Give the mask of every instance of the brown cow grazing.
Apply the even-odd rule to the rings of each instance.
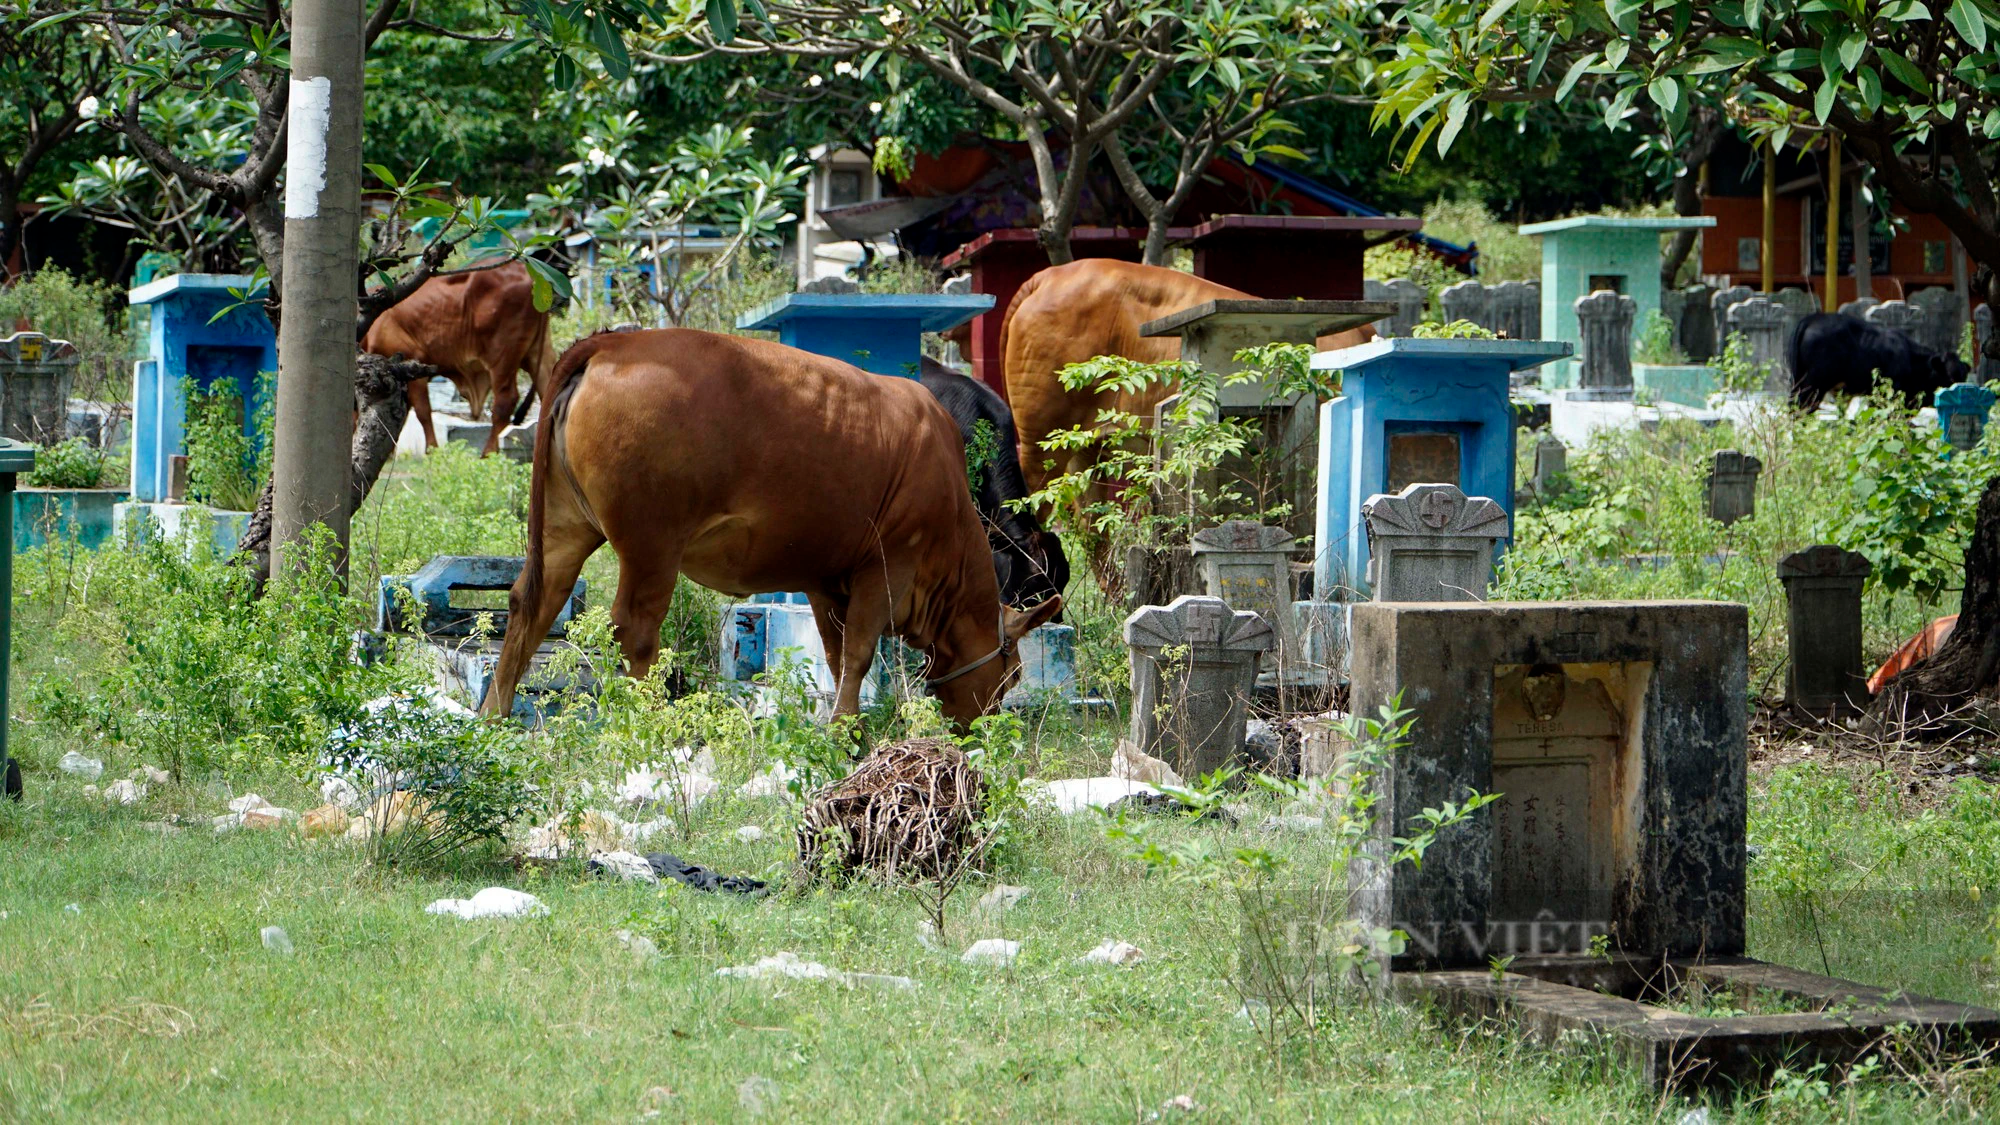
[[[1250,294],[1174,270],[1107,259],[1084,259],[1038,272],[1022,286],[1007,309],[1001,330],[1008,399],[1017,429],[1020,462],[1031,492],[1041,490],[1054,475],[1086,469],[1093,451],[1068,452],[1069,462],[1046,468],[1053,456],[1039,445],[1052,432],[1096,424],[1100,410],[1115,409],[1148,419],[1173,387],[1154,385],[1136,393],[1066,390],[1057,374],[1063,367],[1107,354],[1148,362],[1163,362],[1179,358],[1179,337],[1148,338],[1138,332],[1148,322],[1210,300],[1253,298]],[[1321,350],[1354,346],[1376,338],[1370,326],[1319,339]]]
[[[1059,598],[1022,612],[1002,608],[988,540],[969,493],[962,442],[953,419],[916,380],[868,374],[844,363],[769,342],[687,329],[591,335],[562,354],[548,383],[534,451],[526,565],[510,596],[510,620],[485,712],[505,715],[532,653],[549,628],[588,556],[607,540],[620,557],[620,579],[611,614],[631,674],[644,675],[654,662],[678,574],[733,597],[786,590],[807,593],[838,685],[834,714],[853,715],[880,636],[893,633],[929,657],[928,682],[950,718],[961,724],[994,709],[1019,670],[1015,641],[1057,612]]]
[[[381,315],[364,335],[363,352],[404,358],[436,367],[455,384],[477,420],[492,397],[491,428],[483,453],[496,451],[502,432],[519,407],[522,413],[546,378],[555,358],[548,336],[549,314],[534,308],[530,275],[519,261],[498,266],[430,278],[410,296]],[[411,407],[430,449],[437,446],[427,380],[419,379],[407,385]],[[527,399],[520,398],[516,373],[525,370],[531,379]]]

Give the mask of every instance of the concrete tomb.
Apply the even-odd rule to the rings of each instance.
[[[1226,603],[1233,609],[1254,612],[1272,627],[1278,641],[1271,660],[1264,663],[1264,676],[1282,682],[1324,682],[1324,669],[1307,668],[1295,622],[1291,560],[1296,540],[1284,529],[1241,519],[1198,531],[1192,537],[1191,552],[1206,595]]]
[[[1727,338],[1733,330],[1728,321],[1727,315],[1730,308],[1758,294],[1752,287],[1742,285],[1715,290],[1710,299],[1714,339],[1712,356],[1719,357],[1726,347]]]
[[[157,502],[167,500],[172,456],[186,455],[184,379],[205,389],[222,380],[233,384],[244,406],[244,433],[257,438],[255,421],[259,400],[258,373],[276,370],[276,336],[259,300],[244,302],[235,293],[249,293],[255,281],[250,276],[176,274],[133,289],[128,298],[131,305],[150,309],[146,356],[135,364],[132,493],[135,502]]]
[[[1575,301],[1575,312],[1581,338],[1578,390],[1571,393],[1573,397],[1609,400],[1630,400],[1633,396],[1633,378],[1631,358],[1633,327],[1637,306],[1633,299],[1610,290],[1598,290]]]
[[[1873,297],[1859,298],[1840,304],[1837,309],[1838,314],[1866,321],[1868,310],[1881,303]]]
[[[1872,568],[1865,556],[1830,545],[1820,545],[1782,557],[1776,569],[1787,596],[1789,652],[1786,686],[1786,702],[1819,716],[1858,711],[1869,699],[1863,655],[1862,590]]]
[[[1491,316],[1490,296],[1486,286],[1475,280],[1466,280],[1443,288],[1438,296],[1442,319],[1447,323],[1465,321],[1485,328]]]
[[[1993,392],[1976,383],[1962,382],[1939,390],[1933,398],[1940,428],[1948,445],[1957,450],[1969,450],[1977,447],[1987,426],[1996,397]]]
[[[1562,441],[1551,435],[1545,435],[1534,447],[1532,490],[1536,497],[1545,499],[1554,494],[1567,472],[1567,448]]]
[[[509,617],[507,592],[518,578],[526,560],[520,557],[472,556],[436,556],[414,575],[382,575],[378,586],[375,632],[422,637],[422,652],[430,659],[438,688],[477,709],[495,672]],[[549,681],[537,672],[556,651],[556,641],[584,606],[586,586],[579,578],[553,624],[548,639],[541,642],[530,661],[529,672],[512,705],[513,716],[530,721],[543,714],[556,695],[572,685]]]
[[[67,436],[69,417],[69,390],[80,355],[68,341],[52,339],[38,332],[18,332],[0,339],[0,435],[8,439],[42,445],[57,444]]]
[[[1611,289],[1635,301],[1634,331],[1660,308],[1660,235],[1665,232],[1714,226],[1714,217],[1618,218],[1591,216],[1524,225],[1518,233],[1541,238],[1540,338],[1567,342],[1580,351],[1584,339],[1575,311],[1577,299],[1601,289]],[[1545,374],[1545,385],[1572,386],[1576,381],[1575,362],[1553,364]]]
[[[1132,699],[1130,739],[1145,752],[1166,762],[1188,780],[1239,761],[1243,755],[1247,714],[1263,655],[1278,646],[1277,634],[1258,613],[1234,610],[1219,598],[1183,595],[1167,606],[1144,606],[1125,619],[1123,635],[1130,651]]]
[[[1791,386],[1788,351],[1792,327],[1797,319],[1788,308],[1771,298],[1759,295],[1732,305],[1727,312],[1730,333],[1743,336],[1748,346],[1750,361],[1765,371],[1764,393],[1789,394]]]
[[[1762,468],[1760,459],[1735,450],[1722,450],[1712,454],[1707,482],[1707,513],[1710,518],[1727,525],[1755,514],[1756,484]]]
[[[738,329],[777,331],[781,343],[813,353],[839,359],[876,374],[918,378],[923,333],[947,331],[993,308],[994,298],[986,294],[840,294],[789,293],[737,317]]]
[[[1427,302],[1427,293],[1423,286],[1408,278],[1397,278],[1386,281],[1367,279],[1364,284],[1364,297],[1370,301],[1387,301],[1395,305],[1397,310],[1392,316],[1374,323],[1378,335],[1389,337],[1408,337],[1422,320]]]
[[[1925,339],[1927,314],[1923,308],[1900,300],[1893,300],[1878,304],[1865,311],[1866,319],[1872,324],[1905,334],[1920,343]]]
[[[1528,340],[1539,339],[1541,312],[1539,286],[1533,282],[1507,281],[1488,288],[1489,322],[1485,326],[1505,338]]]
[[[1492,499],[1466,496],[1458,487],[1445,484],[1412,484],[1395,495],[1376,495],[1363,504],[1371,550],[1368,579],[1376,602],[1482,601],[1490,581],[1498,547],[1509,535],[1507,513]]]
[[[1920,343],[1945,356],[1957,356],[1967,313],[1967,303],[1953,288],[1934,286],[1919,291],[1909,298],[1911,304],[1922,309],[1925,315],[1921,325]]]

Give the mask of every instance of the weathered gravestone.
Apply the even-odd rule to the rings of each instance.
[[[1277,645],[1276,633],[1256,612],[1236,612],[1218,598],[1183,595],[1167,606],[1144,606],[1126,619],[1123,634],[1130,651],[1132,700],[1131,740],[1149,754],[1167,761],[1184,778],[1193,778],[1236,762],[1243,754],[1248,702],[1254,690],[1262,655]]]
[[[1712,355],[1719,356],[1723,353],[1728,336],[1733,330],[1728,321],[1727,314],[1731,307],[1756,295],[1756,291],[1750,287],[1740,285],[1714,291],[1710,299],[1711,317],[1714,333]]]
[[[1764,392],[1770,394],[1788,394],[1791,386],[1787,351],[1791,329],[1797,320],[1785,306],[1767,297],[1755,296],[1730,306],[1726,315],[1731,333],[1742,335],[1748,345],[1750,361],[1765,372]]]
[[[1757,481],[1762,468],[1760,459],[1735,450],[1722,450],[1712,454],[1707,482],[1707,512],[1710,518],[1727,525],[1754,515]]]
[[[1202,530],[1192,536],[1191,550],[1205,593],[1236,610],[1254,612],[1271,625],[1278,638],[1276,668],[1266,667],[1266,672],[1275,671],[1280,679],[1295,678],[1306,671],[1294,623],[1291,571],[1291,556],[1296,540],[1284,529],[1241,519]]]
[[[1939,390],[1934,398],[1939,424],[1948,445],[1957,450],[1971,450],[1980,443],[1996,398],[1994,393],[1975,383],[1963,382]]]
[[[1898,299],[1881,303],[1867,310],[1865,315],[1868,322],[1883,328],[1902,333],[1914,341],[1921,342],[1925,337],[1926,312],[1921,308]]]
[[[1595,400],[1625,400],[1633,397],[1631,354],[1632,332],[1637,306],[1633,299],[1610,290],[1599,290],[1574,301],[1581,337],[1581,361],[1577,397]]]
[[[1868,310],[1878,305],[1879,301],[1873,298],[1859,298],[1840,304],[1837,311],[1841,315],[1864,321],[1868,319],[1867,314]]]
[[[1535,496],[1546,499],[1560,487],[1560,482],[1567,472],[1567,449],[1563,442],[1552,435],[1546,435],[1535,445],[1532,486]]]
[[[1782,557],[1776,566],[1788,600],[1789,655],[1786,702],[1818,715],[1857,710],[1867,702],[1866,668],[1863,662],[1862,590],[1872,566],[1864,556],[1832,545],[1820,545]]]
[[[1368,280],[1364,283],[1365,298],[1371,301],[1389,301],[1397,305],[1397,312],[1391,317],[1375,322],[1374,327],[1379,335],[1389,337],[1409,337],[1423,318],[1427,297],[1424,287],[1410,278],[1397,278],[1386,281]]]
[[[1540,339],[1540,288],[1532,282],[1508,281],[1489,287],[1488,294],[1490,323],[1486,326],[1506,338],[1527,340]]]
[[[0,407],[0,436],[17,441],[46,445],[64,440],[69,420],[68,397],[74,371],[81,357],[68,341],[51,339],[37,332],[19,332],[0,339],[0,390],[4,395],[4,405]]]
[[[375,630],[379,634],[408,634],[425,638],[417,653],[421,661],[429,664],[439,689],[461,696],[470,707],[479,707],[493,678],[509,616],[506,593],[518,578],[526,560],[520,557],[468,556],[437,556],[413,575],[382,575],[378,583]],[[513,703],[512,714],[525,720],[536,717],[570,685],[571,681],[543,682],[547,677],[535,673]],[[579,577],[550,629],[550,637],[562,636],[575,615],[584,608],[586,585]],[[556,641],[541,641],[530,661],[530,670],[538,672],[558,650]],[[581,672],[577,684],[589,686],[589,675]]]
[[[1489,292],[1483,284],[1472,279],[1446,287],[1440,292],[1439,301],[1442,316],[1445,322],[1466,321],[1486,328],[1491,318],[1491,304]]]
[[[1820,310],[1820,302],[1808,291],[1795,288],[1785,288],[1772,295],[1772,299],[1789,313],[1792,323]]]
[[[1370,548],[1369,580],[1375,601],[1481,601],[1490,582],[1497,545],[1508,537],[1508,516],[1499,504],[1485,497],[1468,497],[1455,485],[1413,484],[1394,495],[1374,495],[1363,506]]]
[[[1674,326],[1677,345],[1691,362],[1703,362],[1712,357],[1715,350],[1716,328],[1715,313],[1711,301],[1716,290],[1711,286],[1696,284],[1679,291],[1682,301],[1678,317],[1670,318]]]
[[[1920,329],[1919,342],[1942,355],[1952,356],[1957,354],[1966,318],[1966,304],[1952,288],[1935,286],[1917,292],[1909,302],[1924,311],[1924,317]]]

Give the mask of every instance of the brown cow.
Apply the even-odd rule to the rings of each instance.
[[[1036,273],[1019,290],[1007,310],[1001,331],[1008,397],[1016,425],[1020,461],[1031,491],[1040,491],[1054,474],[1086,469],[1090,451],[1072,452],[1069,464],[1045,468],[1052,456],[1039,445],[1052,432],[1095,424],[1101,409],[1118,409],[1150,420],[1159,401],[1174,390],[1157,384],[1135,394],[1066,390],[1056,374],[1065,366],[1108,354],[1148,362],[1162,362],[1179,358],[1178,337],[1144,338],[1138,332],[1145,323],[1210,300],[1251,298],[1250,294],[1174,270],[1107,259],[1084,259]],[[1322,338],[1317,344],[1322,350],[1363,344],[1376,336],[1369,326]]]
[[[502,433],[520,403],[516,371],[526,371],[530,378],[528,403],[546,378],[555,358],[548,336],[549,314],[534,308],[530,275],[520,262],[430,278],[410,296],[377,318],[363,339],[363,352],[405,358],[437,367],[468,401],[472,418],[479,418],[492,395],[491,429],[483,453],[495,452]],[[414,380],[407,385],[411,409],[423,431],[427,449],[437,446],[427,380]]]
[[[509,624],[485,712],[507,714],[522,674],[589,555],[608,540],[620,558],[620,580],[611,613],[630,671],[641,676],[653,665],[678,574],[731,596],[780,591],[806,592],[838,684],[835,714],[854,714],[880,635],[891,632],[929,657],[929,682],[948,716],[962,724],[995,708],[1020,667],[1014,641],[1057,611],[1059,598],[1019,613],[1002,607],[987,537],[970,496],[960,433],[945,409],[916,380],[870,375],[842,362],[770,342],[681,329],[591,335],[562,354],[548,383],[534,451],[526,565],[511,592]]]

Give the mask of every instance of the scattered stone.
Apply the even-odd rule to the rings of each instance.
[[[514,918],[528,916],[541,916],[549,913],[548,908],[533,895],[506,887],[489,887],[478,892],[470,899],[439,899],[425,907],[425,913],[435,915],[452,915],[466,920],[486,918]]]
[[[81,909],[79,903],[70,903],[65,906],[65,911],[74,914],[81,914]]]
[[[601,853],[592,858],[589,866],[591,871],[600,871],[611,874],[623,881],[635,881],[656,884],[659,880],[652,865],[645,857],[633,852],[623,850]]]
[[[1184,782],[1167,763],[1160,759],[1149,755],[1128,739],[1120,737],[1111,762],[1110,777],[1141,782],[1151,785],[1183,786]]]
[[[863,984],[904,989],[915,989],[915,982],[909,978],[887,974],[844,972],[814,961],[807,961],[788,951],[782,951],[772,956],[763,958],[751,965],[726,967],[716,971],[716,976],[758,980],[781,979],[824,980],[843,985]]]
[[[265,926],[260,931],[260,937],[263,945],[266,949],[279,954],[289,955],[295,952],[293,944],[286,931],[280,926]]]
[[[667,806],[683,806],[691,811],[721,788],[712,776],[715,766],[712,751],[704,749],[698,755],[683,747],[675,753],[671,762],[653,762],[628,771],[616,791],[616,802],[629,809],[646,809]]]
[[[109,784],[102,792],[103,799],[108,802],[128,806],[136,804],[146,796],[146,787],[129,779],[120,779]]]
[[[916,937],[921,947],[931,952],[943,952],[944,950],[937,927],[933,922],[927,919],[921,919],[916,926]]]
[[[1093,809],[1102,809],[1123,798],[1136,794],[1155,794],[1160,791],[1152,784],[1112,777],[1068,779],[1047,782],[1027,791],[1027,798],[1032,803],[1054,808],[1061,815],[1073,815]]]
[[[214,817],[211,821],[215,834],[225,834],[240,828],[242,823],[241,814],[235,813],[229,813]]]
[[[184,831],[180,826],[166,821],[147,821],[138,823],[139,829],[164,836],[179,835]]]
[[[1080,963],[1098,963],[1119,966],[1128,966],[1143,961],[1145,955],[1138,947],[1122,941],[1108,939],[1078,959]]]
[[[1182,1094],[1163,1102],[1160,1108],[1162,1112],[1182,1112],[1191,1113],[1198,1112],[1200,1106],[1194,1101],[1190,1095]]]
[[[1323,818],[1304,814],[1268,815],[1260,826],[1260,830],[1266,832],[1280,831],[1305,833],[1321,831],[1324,826]]]
[[[95,799],[99,798],[101,794],[99,788],[93,784],[86,784],[81,791],[86,798]]]
[[[618,929],[614,935],[620,943],[632,953],[635,959],[643,963],[649,962],[656,958],[659,952],[656,943],[646,936],[627,929]]]
[[[744,825],[736,829],[734,835],[739,842],[750,843],[762,840],[765,835],[764,829],[756,825]]]
[[[287,822],[297,819],[298,814],[291,809],[267,806],[245,810],[240,814],[241,826],[246,829],[267,830],[283,827]]]
[[[141,765],[130,775],[133,780],[152,785],[165,785],[171,781],[171,775],[166,771],[150,765]]]
[[[977,965],[1010,966],[1018,954],[1020,942],[999,938],[988,938],[976,942],[966,949],[960,958],[963,963]]]
[[[765,772],[756,775],[736,789],[736,796],[745,799],[763,799],[789,796],[789,784],[798,778],[798,773],[781,760],[773,763]]]
[[[230,812],[239,814],[257,808],[269,807],[269,802],[256,793],[250,793],[238,797],[228,802],[228,808]]]
[[[103,772],[103,761],[87,757],[77,751],[72,750],[64,754],[58,763],[58,768],[66,773],[83,777],[87,780],[95,781]]]
[[[324,803],[336,806],[349,813],[359,810],[362,805],[361,795],[356,786],[347,779],[335,776],[328,776],[321,782],[320,793]]]
[[[999,885],[978,900],[978,910],[984,914],[997,917],[1012,909],[1020,900],[1032,894],[1032,888],[1009,885]]]
[[[608,810],[591,810],[580,817],[574,834],[565,830],[564,821],[559,818],[530,829],[522,851],[523,857],[531,859],[561,859],[579,851],[586,856],[595,856],[606,852],[633,851],[657,834],[673,832],[675,822],[665,816],[638,823],[629,822]]]
[[[303,837],[309,839],[323,837],[339,837],[347,835],[355,822],[346,809],[337,804],[328,803],[308,811],[301,819],[300,829]]]
[[[740,1083],[737,1090],[740,1107],[753,1117],[763,1116],[776,1108],[781,1096],[778,1085],[770,1078],[760,1075],[753,1075]]]

